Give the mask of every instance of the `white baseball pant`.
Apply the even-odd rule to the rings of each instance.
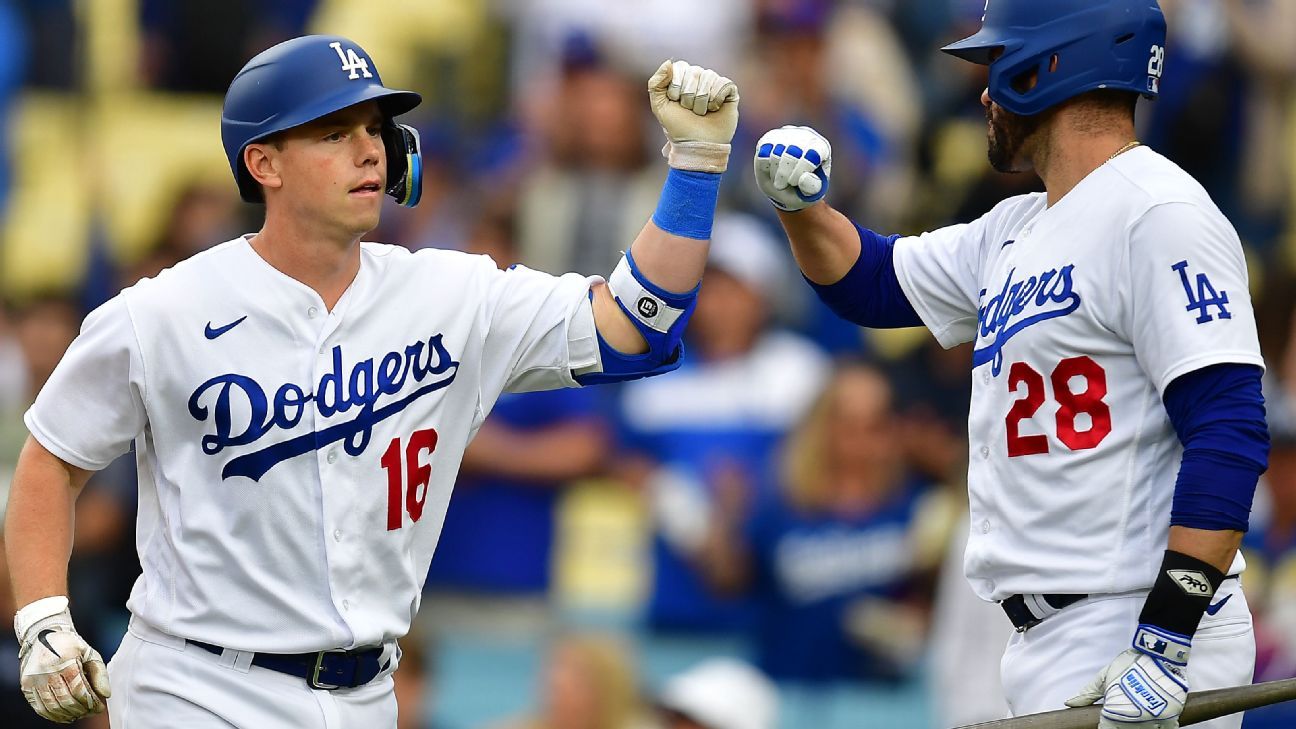
[[[175,727],[261,729],[384,729],[396,726],[397,709],[390,669],[368,684],[352,689],[328,691],[310,689],[302,679],[250,664],[252,653],[228,650],[218,655],[161,632],[134,619],[121,645],[108,665],[112,694],[107,703],[111,729],[171,729]]]
[[[1089,597],[1066,608],[1023,633],[1013,633],[1001,662],[1001,674],[1008,704],[1015,715],[1058,710],[1118,654],[1129,647],[1147,591]],[[1192,642],[1192,650],[1187,669],[1190,692],[1250,684],[1253,676],[1256,650],[1250,611],[1238,580],[1232,577],[1222,584],[1214,599],[1214,605],[1226,600],[1215,615],[1204,615]],[[1243,714],[1236,714],[1193,726],[1203,729],[1240,729]]]

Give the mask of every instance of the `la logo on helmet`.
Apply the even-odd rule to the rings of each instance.
[[[372,78],[368,62],[356,52],[354,48],[348,48],[343,50],[341,42],[333,42],[328,45],[335,50],[342,63],[341,70],[349,72],[349,78],[355,80],[361,77],[362,73],[364,78]]]

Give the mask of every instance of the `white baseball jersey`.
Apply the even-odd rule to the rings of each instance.
[[[901,287],[918,314],[944,347],[975,341],[969,426],[971,534],[965,555],[965,572],[981,598],[999,600],[1016,593],[1109,593],[1151,587],[1168,535],[1170,507],[1182,449],[1160,399],[1167,385],[1180,375],[1213,364],[1228,362],[1261,365],[1244,257],[1236,233],[1200,185],[1176,165],[1146,147],[1136,148],[1099,167],[1050,208],[1043,193],[1010,198],[976,221],[896,241],[894,261]]]
[[[51,452],[77,467],[99,470],[136,442],[140,495],[137,542],[143,570],[127,605],[136,617],[170,634],[239,650],[289,653],[380,644],[406,634],[420,597],[464,448],[502,392],[576,386],[571,373],[595,366],[599,358],[587,278],[574,274],[557,277],[519,267],[502,273],[488,257],[431,249],[413,253],[399,247],[363,242],[359,274],[330,313],[314,290],[271,267],[241,238],[217,246],[126,290],[93,313],[25,418],[33,435]]]

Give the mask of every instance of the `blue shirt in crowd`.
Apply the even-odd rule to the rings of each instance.
[[[758,618],[754,636],[757,665],[775,680],[811,684],[900,678],[898,666],[859,647],[847,630],[851,609],[867,598],[898,599],[911,587],[915,569],[912,526],[926,490],[924,481],[909,481],[872,512],[851,517],[803,513],[784,501],[772,503],[752,520],[748,536],[754,572]]]
[[[507,594],[534,594],[546,592],[550,586],[552,550],[555,528],[555,509],[562,484],[516,481],[504,478],[461,477],[456,485],[427,580],[427,587],[444,587]],[[535,429],[597,417],[598,398],[591,389],[562,389],[542,392],[502,395],[488,419],[521,430]]]

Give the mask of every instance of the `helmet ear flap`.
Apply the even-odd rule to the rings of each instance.
[[[420,140],[417,130],[410,126],[396,123],[389,120],[384,124],[382,135],[386,152],[388,169],[386,193],[395,199],[401,206],[412,207],[417,205],[421,197],[422,179],[422,166]]]

